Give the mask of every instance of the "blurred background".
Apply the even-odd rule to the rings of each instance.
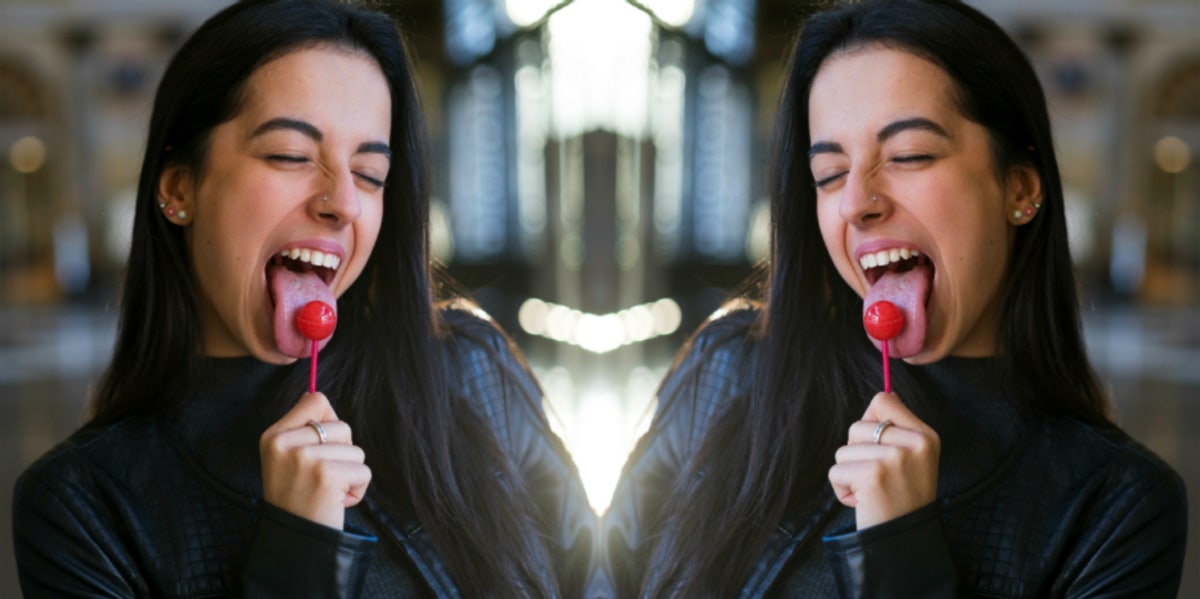
[[[655,387],[687,334],[734,292],[766,253],[768,139],[788,44],[814,2],[779,0],[390,0],[376,3],[398,17],[415,55],[435,159],[434,250],[456,280],[518,341],[539,377],[556,424],[582,472],[592,504],[603,512],[625,456],[650,418]],[[0,457],[0,596],[18,596],[9,522],[12,482],[26,466],[78,426],[90,391],[108,358],[114,334],[117,292],[128,243],[134,193],[154,89],[169,57],[193,28],[228,0],[0,0]],[[1200,0],[972,0],[1013,34],[1034,61],[1048,93],[1066,188],[1073,249],[1083,291],[1089,352],[1113,394],[1121,425],[1178,469],[1191,489],[1190,553],[1181,596],[1200,597],[1200,435],[1186,433],[1200,424],[1200,33]]]

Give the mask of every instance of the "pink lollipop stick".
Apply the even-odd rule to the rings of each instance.
[[[882,342],[883,375],[884,379],[884,391],[891,393],[889,353],[889,340],[899,333],[904,324],[904,315],[893,303],[886,301],[878,301],[869,306],[863,316],[864,327],[871,337]]]
[[[302,334],[312,342],[309,393],[316,392],[316,377],[318,357],[318,342],[331,336],[336,326],[337,317],[332,307],[321,301],[311,301],[302,307],[298,312],[296,318],[296,324]]]
[[[889,350],[887,341],[884,341],[882,348],[882,362],[883,368],[884,388],[884,392],[891,393],[890,376],[890,367]]]

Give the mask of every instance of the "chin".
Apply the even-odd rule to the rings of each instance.
[[[249,353],[260,361],[271,364],[278,365],[288,365],[296,362],[298,358],[286,355],[277,350],[276,348],[268,346],[268,347],[257,348]]]
[[[901,359],[906,363],[912,365],[925,365],[934,363],[946,357],[950,352],[946,348],[942,347],[940,342],[927,336],[925,342],[917,353]]]
[[[931,352],[923,348],[922,351],[915,355],[903,359],[904,362],[911,365],[924,365],[936,362],[944,357],[944,354]]]

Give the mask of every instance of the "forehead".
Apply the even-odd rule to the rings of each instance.
[[[869,45],[833,54],[822,63],[813,82],[808,100],[810,130],[814,138],[835,128],[839,130],[856,125],[874,129],[903,118],[924,117],[940,121],[962,116],[955,83],[940,66],[911,52],[877,45]]]
[[[387,86],[380,68],[374,58],[364,52],[324,43],[313,46],[294,49],[272,59],[257,68],[246,81],[242,101],[243,109],[250,109],[268,104],[276,107],[301,106],[322,100],[338,100],[339,95],[344,96],[358,85],[365,85],[369,88],[381,89],[387,94]],[[355,100],[351,96],[341,100]]]

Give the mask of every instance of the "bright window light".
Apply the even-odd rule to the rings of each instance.
[[[643,0],[643,5],[650,9],[664,24],[674,27],[682,27],[689,23],[695,11],[696,5],[695,0]]]
[[[518,27],[527,27],[541,19],[554,7],[558,4],[558,0],[505,0],[504,7],[509,20]]]
[[[551,87],[554,132],[560,137],[571,137],[595,130],[606,130],[637,139],[647,130],[648,82],[653,26],[647,14],[620,0],[575,0],[570,6],[553,14],[548,22]]]

